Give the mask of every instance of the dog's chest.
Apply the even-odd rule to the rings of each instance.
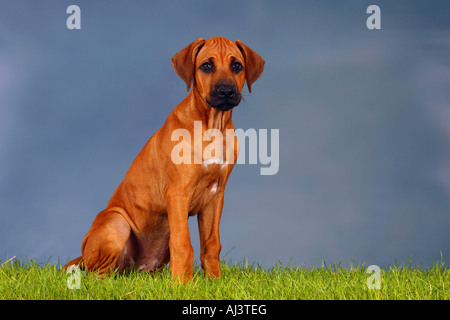
[[[201,171],[202,173],[196,183],[192,186],[190,198],[189,215],[195,215],[204,208],[210,205],[216,198],[222,190],[224,188],[223,181],[226,177],[226,168],[227,164],[221,162],[214,157],[203,162]]]

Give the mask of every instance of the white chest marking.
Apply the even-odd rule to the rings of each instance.
[[[203,165],[205,168],[213,164],[217,164],[221,165],[221,168],[223,168],[228,164],[227,162],[223,162],[223,159],[216,157],[212,158],[210,158],[206,160],[203,161]]]
[[[218,186],[217,181],[212,187],[210,191],[212,192],[210,193],[217,193],[217,190]]]

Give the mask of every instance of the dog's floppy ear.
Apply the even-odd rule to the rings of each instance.
[[[200,49],[204,44],[206,40],[199,38],[182,50],[175,55],[172,59],[172,63],[176,73],[186,82],[187,87],[187,91],[189,91],[194,77],[195,70],[195,63],[196,57]]]
[[[251,85],[259,78],[263,71],[265,62],[263,58],[239,40],[236,40],[236,44],[243,55],[245,60],[245,64],[246,80],[249,92],[251,93]]]

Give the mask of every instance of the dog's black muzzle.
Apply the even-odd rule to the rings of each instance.
[[[222,83],[217,84],[211,92],[209,101],[207,100],[208,104],[214,108],[223,111],[227,111],[233,108],[239,104],[241,100],[241,94],[234,84],[228,83]]]

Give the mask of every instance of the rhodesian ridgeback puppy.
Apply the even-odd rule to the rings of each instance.
[[[98,214],[82,243],[82,256],[69,262],[65,267],[76,264],[88,271],[98,271],[99,275],[112,270],[122,271],[132,269],[137,269],[151,272],[163,268],[170,260],[170,268],[173,278],[185,282],[192,278],[194,254],[190,239],[188,217],[197,215],[201,248],[200,261],[206,277],[219,277],[221,273],[219,262],[221,247],[219,236],[219,226],[224,199],[225,186],[239,152],[239,147],[232,121],[232,110],[241,102],[241,91],[246,81],[250,93],[251,86],[262,74],[265,62],[259,55],[239,40],[234,42],[219,36],[206,40],[200,38],[173,56],[172,63],[175,71],[186,83],[189,94],[170,114],[165,123],[149,140],[132,163],[122,182],[118,186],[105,209]],[[223,152],[218,162],[218,155],[210,156],[205,151],[209,142],[202,139],[201,145],[194,145],[194,141],[189,141],[191,161],[173,163],[173,149],[179,142],[179,135],[174,141],[173,132],[187,132],[193,135],[195,126],[212,141],[212,136],[217,137],[214,133],[223,133]]]

